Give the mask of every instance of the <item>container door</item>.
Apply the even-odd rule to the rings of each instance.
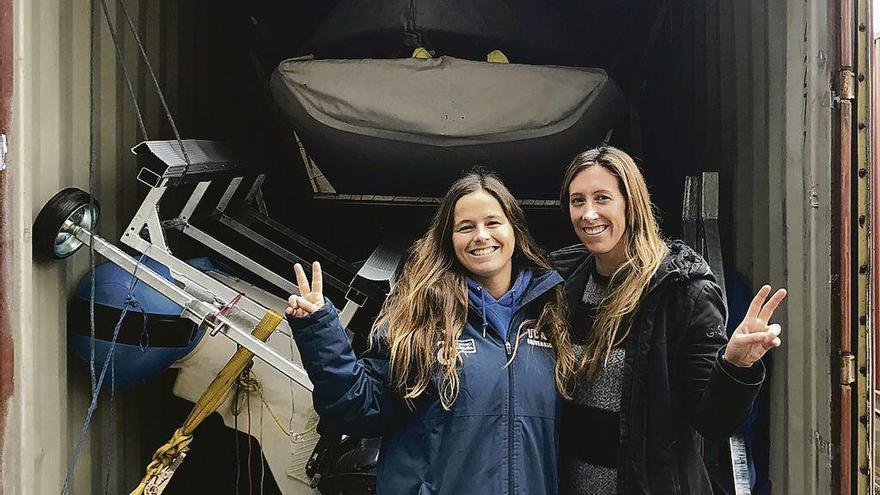
[[[8,171],[6,154],[10,123],[13,73],[12,68],[13,58],[13,35],[12,12],[13,0],[0,0],[0,453],[3,449],[3,441],[7,437],[5,420],[7,407],[13,388],[13,352],[10,321],[11,309],[9,302],[5,295],[11,293],[11,278],[8,274],[12,249],[9,245],[13,242],[5,233],[11,231],[10,218],[11,206],[8,202]]]

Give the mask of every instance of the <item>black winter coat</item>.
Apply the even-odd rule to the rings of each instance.
[[[751,368],[738,368],[720,361],[726,338],[725,326],[726,314],[721,292],[705,260],[682,242],[669,243],[669,251],[651,282],[638,308],[626,344],[620,415],[620,440],[618,462],[618,489],[620,494],[712,494],[711,485],[701,454],[702,437],[724,442],[744,420],[764,378],[763,364],[759,362]],[[553,252],[550,257],[567,282],[565,287],[573,329],[587,324],[586,310],[582,297],[589,275],[592,255],[581,244]],[[574,422],[578,418],[562,418]]]

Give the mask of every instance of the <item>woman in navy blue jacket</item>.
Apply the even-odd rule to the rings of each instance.
[[[332,304],[323,297],[320,265],[315,262],[310,285],[301,266],[295,266],[300,295],[290,296],[288,318],[304,364],[314,385],[314,405],[323,423],[348,435],[383,437],[377,476],[379,494],[557,494],[558,424],[567,381],[575,365],[565,321],[562,281],[529,234],[522,209],[502,183],[490,173],[469,173],[454,183],[441,202],[430,230],[415,243],[373,330],[374,347],[368,357],[356,358]]]

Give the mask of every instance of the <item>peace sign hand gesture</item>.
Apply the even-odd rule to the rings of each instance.
[[[286,314],[296,317],[302,317],[310,314],[318,310],[324,306],[324,297],[322,291],[322,275],[320,263],[316,261],[312,263],[312,278],[311,287],[302,266],[299,263],[295,264],[294,268],[300,295],[293,294],[289,298]]]
[[[723,357],[727,362],[739,367],[749,367],[757,361],[769,350],[782,345],[779,336],[782,327],[777,324],[768,325],[769,320],[778,306],[785,298],[787,294],[786,289],[778,289],[765,305],[765,301],[771,290],[770,285],[764,285],[752,300],[746,315],[731,337]]]

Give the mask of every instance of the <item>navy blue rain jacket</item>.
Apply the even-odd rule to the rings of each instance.
[[[329,300],[321,310],[302,318],[288,317],[303,363],[314,386],[313,401],[322,421],[332,428],[354,436],[383,437],[377,474],[377,488],[380,495],[558,494],[558,426],[562,404],[555,385],[555,353],[547,336],[524,327],[518,350],[510,366],[505,366],[514,350],[521,322],[537,319],[553,288],[563,281],[557,271],[535,271],[524,290],[507,330],[507,339],[489,322],[484,336],[482,310],[471,297],[467,323],[457,343],[464,361],[460,373],[460,392],[450,411],[442,409],[435,385],[415,401],[411,411],[388,382],[387,351],[377,351],[358,360]]]

